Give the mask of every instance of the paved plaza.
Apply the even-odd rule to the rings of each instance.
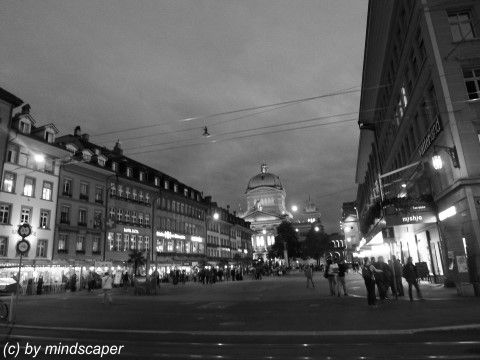
[[[115,344],[124,344],[130,355],[158,358],[190,353],[207,358],[222,356],[239,359],[237,351],[247,345],[251,351],[250,358],[266,358],[270,352],[274,358],[295,358],[305,353],[305,349],[298,350],[299,344],[309,344],[308,353],[322,356],[358,354],[358,347],[367,354],[393,350],[392,358],[410,358],[403,355],[423,349],[429,354],[430,348],[424,349],[420,346],[405,347],[406,343],[420,341],[430,344],[434,341],[458,341],[457,345],[447,349],[462,351],[473,346],[478,350],[479,343],[474,342],[480,337],[480,303],[477,298],[457,297],[455,289],[446,289],[440,285],[422,284],[423,295],[428,300],[409,302],[408,297],[387,301],[376,308],[367,307],[363,282],[359,274],[347,274],[349,296],[333,297],[329,295],[327,282],[319,272],[315,274],[316,287],[307,289],[303,274],[295,272],[283,277],[267,277],[260,280],[247,279],[239,282],[223,282],[205,285],[191,282],[183,285],[162,284],[158,296],[134,296],[133,290],[115,289],[113,305],[103,305],[101,291],[90,293],[86,291],[45,296],[21,297],[14,326],[2,329],[14,340],[49,344],[53,341],[67,343],[74,341]],[[357,344],[377,344],[372,348]],[[435,349],[445,351],[439,343]],[[209,348],[206,344],[216,344]],[[336,348],[330,351],[328,346]]]

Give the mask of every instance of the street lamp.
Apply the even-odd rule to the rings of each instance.
[[[45,161],[45,156],[42,154],[35,154],[34,157],[35,162],[40,163],[46,162]]]
[[[213,219],[215,220],[219,220],[219,215],[216,211],[213,215]]]
[[[291,209],[293,212],[297,212],[298,210],[298,206],[297,205],[293,205],[292,204]]]
[[[317,226],[315,226],[314,229],[315,232],[319,232],[320,228]]]

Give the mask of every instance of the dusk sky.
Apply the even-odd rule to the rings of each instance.
[[[110,147],[119,139],[127,155],[172,176],[212,197],[222,206],[230,205],[233,210],[246,208],[245,191],[249,179],[260,171],[260,164],[265,161],[271,172],[279,176],[287,192],[287,206],[303,205],[309,195],[322,212],[322,220],[328,232],[337,231],[342,202],[355,200],[356,191],[354,180],[359,132],[356,120],[359,103],[367,7],[367,0],[159,0],[123,1],[24,0],[2,2],[0,10],[0,86],[30,104],[37,124],[54,123],[62,134],[71,133],[77,124],[91,136],[91,142]],[[283,106],[203,118],[209,115],[339,92],[350,89],[343,94]],[[212,136],[208,138],[202,136],[205,124]],[[349,120],[326,126],[312,125]],[[314,122],[304,120],[326,116]]]

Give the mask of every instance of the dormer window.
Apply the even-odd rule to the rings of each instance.
[[[91,161],[92,153],[90,151],[86,150],[85,150],[82,152],[84,161],[89,162]]]
[[[106,158],[104,156],[100,155],[99,157],[98,155],[97,161],[100,166],[104,167],[106,163]]]
[[[176,192],[177,194],[178,190],[178,185],[176,184],[174,184],[174,192]]]
[[[188,190],[186,187],[184,190],[184,196],[187,197],[188,197]]]
[[[111,166],[113,171],[114,171],[116,172],[118,168],[118,164],[116,162],[112,162]]]
[[[45,133],[45,141],[47,141],[49,143],[54,143],[55,139],[55,134],[53,132],[47,131]]]
[[[169,188],[169,183],[166,179],[164,182],[164,187],[167,191]]]
[[[156,186],[160,186],[160,181],[159,177],[155,177],[154,180],[155,187]]]
[[[145,175],[146,174],[142,171],[140,171],[139,174],[139,179],[140,181],[144,181]]]
[[[132,177],[132,168],[128,167],[127,166],[126,173],[127,177]]]
[[[22,133],[26,134],[30,134],[31,130],[31,124],[28,122],[24,120],[20,120],[19,125],[19,129]]]
[[[77,148],[74,144],[67,144],[66,147],[67,150],[73,154],[75,154],[76,153],[78,149]]]

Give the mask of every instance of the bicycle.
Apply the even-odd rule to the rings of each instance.
[[[5,301],[0,300],[0,319],[4,320],[8,319],[9,312],[9,308],[7,304],[7,303],[3,302]]]

